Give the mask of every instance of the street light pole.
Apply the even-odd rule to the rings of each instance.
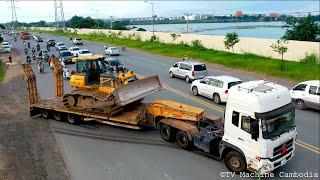
[[[151,4],[152,8],[152,29],[153,27],[152,34],[153,34],[152,37],[154,38],[154,16],[155,18],[154,11],[154,3],[146,1],[143,2]],[[154,45],[154,39],[153,40],[153,47]]]
[[[113,27],[113,23],[112,25],[113,21],[113,17],[115,16],[110,16],[110,22],[111,20],[110,25],[110,29],[114,28]]]
[[[187,23],[187,28],[186,31],[188,35],[188,22],[190,14],[189,13],[185,13],[185,15]]]
[[[96,11],[97,15],[97,24],[99,30],[99,10],[97,9],[91,9],[92,11]]]

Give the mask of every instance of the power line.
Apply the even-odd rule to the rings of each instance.
[[[63,7],[62,0],[54,0],[54,4],[55,16],[55,27],[57,28],[61,27],[65,28],[65,23],[64,12]]]
[[[17,17],[16,10],[15,1],[13,0],[11,0],[11,7],[12,21],[12,28],[14,28],[17,22]]]

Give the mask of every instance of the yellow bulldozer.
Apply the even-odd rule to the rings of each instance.
[[[75,63],[76,67],[76,72],[70,77],[70,85],[75,89],[63,95],[63,105],[69,108],[86,109],[91,109],[95,111],[99,110],[105,113],[108,112],[114,112],[124,106],[141,100],[146,96],[161,89],[161,85],[157,76],[153,76],[133,81],[129,83],[127,79],[131,79],[134,74],[132,71],[122,72],[109,71],[103,61],[103,57],[96,56],[82,57],[77,59]]]

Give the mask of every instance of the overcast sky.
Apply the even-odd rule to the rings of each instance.
[[[227,0],[223,1],[150,1],[154,3],[155,14],[158,16],[180,16],[187,12],[189,13],[216,14],[232,14],[237,10],[241,10],[245,13],[251,14],[252,13],[268,13],[272,12],[285,13],[291,13],[299,11],[319,11],[319,1],[276,1],[278,0],[260,1],[255,0],[249,1],[230,1]],[[146,3],[143,1],[63,1],[63,5],[65,14],[65,19],[68,19],[74,15],[83,16],[97,16],[96,10],[98,10],[99,18],[109,18],[109,16],[122,17],[146,17],[151,16],[151,5]],[[29,1],[21,0],[16,2],[17,9],[16,9],[19,22],[33,22],[42,20],[49,21],[54,21],[54,1]],[[10,0],[5,1],[0,1],[0,22],[6,22],[11,21],[11,17]]]

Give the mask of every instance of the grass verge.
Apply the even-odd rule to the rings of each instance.
[[[141,41],[139,36],[134,34],[130,37],[119,38],[122,36],[112,33],[110,35],[93,33],[91,34],[78,34],[66,31],[57,30],[55,31],[40,31],[48,34],[57,35],[68,37],[78,37],[86,40],[118,45],[124,45],[128,47],[139,49],[151,53],[173,57],[178,57],[182,58],[185,54],[188,58],[199,59],[206,62],[223,65],[227,67],[239,69],[247,71],[255,72],[277,77],[287,78],[295,81],[299,81],[315,79],[319,79],[320,69],[319,61],[315,55],[308,56],[300,62],[284,61],[284,70],[280,72],[280,66],[281,60],[250,54],[233,54],[228,52],[209,49],[202,47],[201,44],[194,47],[182,42],[178,44],[168,44],[156,41],[155,40],[154,45],[152,41]]]
[[[4,64],[2,59],[0,59],[0,80],[1,82],[4,78]]]

